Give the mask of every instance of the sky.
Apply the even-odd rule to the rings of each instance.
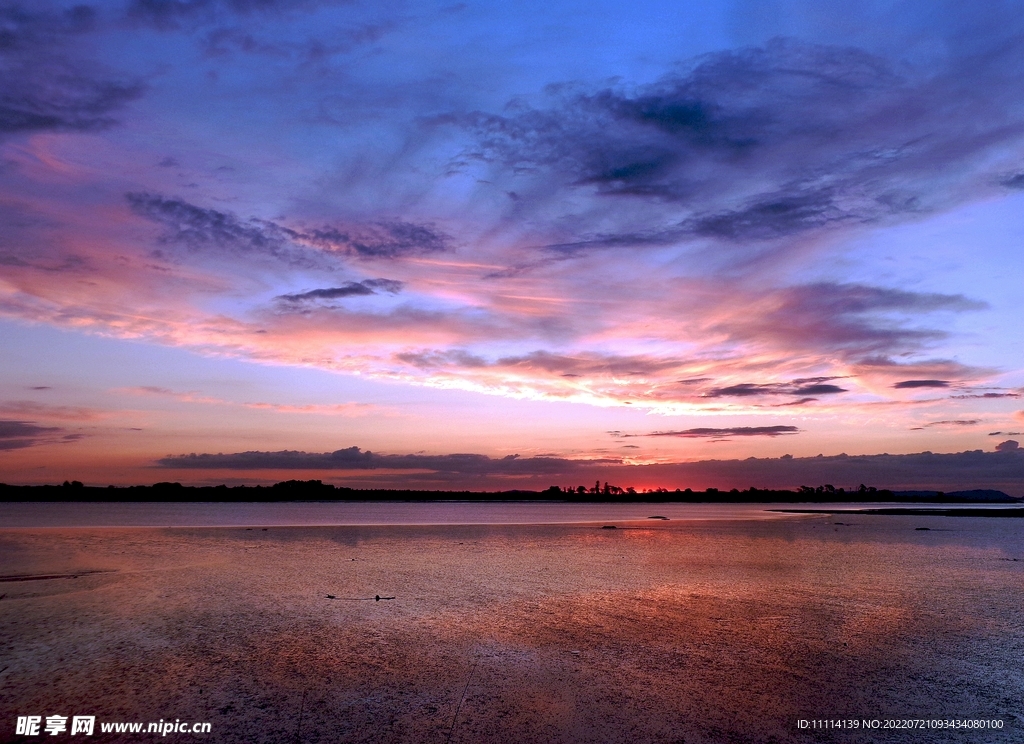
[[[351,487],[529,489],[607,481],[636,488],[793,487],[804,483],[942,489],[988,487],[1024,492],[1024,336],[1019,327],[1024,228],[1024,19],[1018,2],[893,1],[846,4],[792,0],[464,3],[285,0],[112,0],[96,3],[0,1],[0,482],[257,484],[306,477]]]

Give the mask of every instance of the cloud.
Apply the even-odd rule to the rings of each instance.
[[[1001,183],[1008,188],[1019,189],[1024,189],[1024,173],[1018,173],[1008,178]]]
[[[706,438],[731,437],[735,436],[744,437],[754,437],[759,436],[774,437],[799,433],[798,427],[789,425],[775,425],[773,426],[717,428],[695,428],[678,431],[653,432],[645,435],[632,435],[636,436],[659,437]]]
[[[971,192],[972,154],[985,150],[974,129],[989,131],[994,147],[1011,136],[1013,121],[997,132],[983,105],[952,153],[948,121],[932,107],[963,107],[927,86],[948,86],[946,71],[931,77],[855,50],[781,42],[758,48],[712,54],[681,66],[652,85],[562,85],[532,103],[517,102],[497,114],[452,115],[444,132],[431,127],[423,106],[459,108],[459,95],[424,101],[394,81],[368,96],[360,70],[352,70],[353,134],[336,140],[327,159],[302,146],[319,96],[338,79],[295,76],[289,65],[264,64],[255,77],[245,72],[255,60],[231,59],[219,81],[189,78],[195,98],[183,108],[175,87],[186,79],[164,74],[138,130],[160,120],[187,140],[189,128],[240,124],[254,143],[271,128],[295,159],[260,159],[268,178],[237,190],[257,150],[238,143],[190,153],[166,141],[154,150],[136,137],[141,174],[120,207],[129,224],[102,211],[72,208],[89,194],[122,194],[109,169],[93,167],[121,150],[85,157],[61,137],[61,150],[83,180],[78,197],[40,186],[34,207],[67,225],[25,228],[25,253],[0,259],[26,263],[4,271],[19,282],[0,299],[5,314],[275,363],[316,365],[344,372],[507,395],[657,407],[738,409],[798,405],[802,412],[856,404],[856,394],[884,388],[855,378],[853,367],[887,359],[910,363],[948,339],[948,315],[984,307],[965,295],[918,292],[854,282],[807,282],[803,266],[842,268],[846,263],[807,261],[743,263],[744,251],[758,243],[861,224],[926,213],[939,176]],[[140,0],[129,7],[147,23],[172,25],[217,17],[230,49],[248,43],[220,16],[250,14],[254,28],[287,4]],[[494,181],[440,181],[422,189],[417,175],[466,142],[468,127],[474,140],[468,168],[493,169]],[[85,255],[92,284],[41,280],[37,251],[64,243]],[[480,275],[523,258],[550,259],[530,276],[480,282]],[[253,85],[275,94],[276,105],[237,119],[233,107]],[[163,55],[180,55],[184,41],[142,31],[156,46],[131,64],[148,68]],[[583,246],[589,239],[609,252],[560,261],[537,246]],[[261,34],[295,40],[316,26],[304,19],[294,25],[268,23]],[[151,269],[136,252],[145,232],[169,265]],[[252,269],[249,256],[311,270],[289,275]],[[960,375],[892,367],[891,380],[932,377],[959,381]],[[397,128],[367,148],[357,132],[378,125]],[[998,177],[984,176],[990,190],[1021,169],[1000,162]],[[400,286],[377,275],[401,277],[417,289],[393,300]],[[397,267],[365,269],[369,261],[414,257]],[[634,246],[690,245],[640,256]],[[501,206],[486,203],[475,189],[495,189]],[[209,258],[200,271],[171,264]],[[153,168],[172,154],[181,167]],[[197,191],[184,191],[185,179],[201,182]],[[235,173],[220,172],[230,156]],[[384,45],[381,60],[399,51]],[[935,123],[934,137],[917,137]],[[191,40],[211,38],[206,28]]]
[[[890,355],[879,354],[856,359],[850,366],[851,373],[857,376],[881,381],[885,386],[891,389],[897,384],[904,382],[915,383],[919,381],[945,383],[949,386],[953,386],[955,381],[968,381],[986,377],[995,373],[994,369],[968,366],[956,361],[947,359],[924,359],[916,361],[897,361]],[[923,387],[920,385],[912,385],[909,387]]]
[[[183,200],[142,192],[131,192],[124,195],[133,212],[164,227],[165,231],[160,240],[162,244],[183,246],[194,252],[218,248],[241,254],[266,254],[298,265],[313,266],[317,256],[337,254],[368,258],[396,258],[409,255],[448,250],[447,237],[430,226],[398,221],[381,221],[349,228],[327,227],[310,230],[296,230],[271,221],[254,218],[244,220],[231,213],[197,206]],[[384,285],[377,285],[381,290],[392,291]]]
[[[164,457],[157,462],[161,467],[189,469],[242,469],[374,470],[378,469],[435,471],[445,473],[484,475],[514,475],[553,474],[571,472],[584,465],[619,463],[619,460],[596,460],[580,461],[554,457],[521,458],[517,455],[495,458],[476,454],[421,455],[400,455],[378,454],[355,447],[324,453],[312,453],[296,451],[263,452],[256,451],[228,454],[194,454]]]
[[[379,221],[375,223],[343,228],[335,227],[325,227],[295,234],[299,239],[330,251],[369,258],[392,258],[401,256],[445,251],[449,249],[449,238],[431,225],[422,225],[399,221]]]
[[[1021,394],[1016,392],[1004,393],[999,393],[987,392],[989,393],[977,394],[953,395],[949,397],[952,399],[987,399],[1016,398],[1020,398]]]
[[[434,455],[381,455],[352,447],[334,452],[316,453],[293,451],[177,455],[160,459],[157,466],[168,469],[257,471],[266,470],[349,471],[344,482],[358,483],[358,474],[387,469],[364,487],[405,487],[417,483],[430,488],[511,487],[533,488],[550,486],[550,479],[563,476],[577,482],[607,481],[624,486],[691,488],[788,488],[829,483],[855,490],[862,483],[880,488],[953,490],[992,488],[1019,495],[1024,477],[1024,449],[984,452],[980,450],[946,454],[928,452],[900,455],[879,455],[755,458],[635,465],[616,459],[578,460],[560,457],[494,458],[478,454]]]
[[[352,402],[336,404],[288,404],[264,402],[238,402],[203,395],[197,391],[188,391],[182,392],[156,386],[139,386],[119,389],[117,392],[133,395],[163,397],[186,403],[223,406],[234,406],[251,409],[268,410],[280,413],[299,414],[338,415],[349,417],[356,417],[374,414],[394,415],[392,411],[374,404]]]
[[[892,387],[896,389],[936,388],[945,388],[949,386],[949,382],[944,380],[933,380],[907,380],[895,383]]]
[[[30,401],[2,401],[0,405],[0,415],[77,421],[92,420],[102,417],[103,412],[97,409],[77,406],[56,406]]]
[[[786,402],[787,403],[774,404],[773,408],[775,407],[798,406],[817,401],[819,399],[812,397],[803,397],[805,398],[800,398],[794,401]]]
[[[961,296],[915,292],[856,284],[823,283],[788,287],[774,292],[766,299],[767,310],[763,315],[740,321],[732,320],[721,327],[746,340],[755,334],[773,337],[788,347],[809,346],[819,350],[830,349],[851,357],[861,357],[876,353],[907,352],[944,337],[944,332],[927,328],[909,327],[899,318],[942,310],[958,312],[979,309],[984,305]]]
[[[363,296],[376,294],[378,290],[393,294],[399,293],[404,285],[401,281],[385,279],[372,279],[359,282],[349,282],[340,287],[323,288],[300,293],[281,295],[275,299],[290,304],[297,304],[327,300],[340,299],[353,296]]]
[[[470,369],[486,369],[509,372],[540,374],[564,378],[597,377],[654,377],[666,371],[678,368],[684,361],[677,359],[663,359],[640,355],[623,355],[590,353],[562,354],[545,351],[536,351],[521,355],[500,357],[491,361],[463,350],[434,351],[429,350],[421,352],[406,352],[396,355],[397,359],[424,369],[435,369],[447,367],[458,367]]]
[[[301,10],[312,10],[322,5],[339,4],[345,0],[130,0],[126,12],[127,17],[134,22],[153,26],[162,30],[174,30],[186,25],[219,20],[228,15],[244,16],[254,14]]]
[[[1011,452],[1019,449],[1019,442],[1012,440],[1006,440],[996,445],[995,449],[998,452]]]
[[[702,394],[706,398],[737,397],[741,398],[770,395],[782,395],[805,396],[801,403],[810,400],[806,396],[829,395],[847,392],[847,390],[836,385],[825,383],[826,380],[837,379],[833,377],[818,378],[797,379],[789,383],[741,383],[720,388],[715,388]]]
[[[96,13],[90,6],[80,5],[65,10],[27,9],[14,5],[0,6],[0,135],[37,131],[89,131],[107,128],[117,123],[113,115],[127,103],[142,95],[144,88],[141,83],[112,76],[95,63],[76,54],[80,38],[93,30]]]
[[[259,55],[277,60],[287,59],[295,61],[301,65],[321,65],[335,55],[345,54],[360,46],[378,41],[398,25],[397,21],[390,20],[384,22],[322,28],[320,38],[304,38],[300,40],[288,40],[282,37],[277,26],[268,26],[257,21],[246,25],[227,26],[219,24],[212,28],[202,40],[202,52],[209,58],[220,58],[235,54]],[[332,114],[329,98],[320,104],[319,120],[337,123],[338,116]]]
[[[290,242],[295,237],[294,233],[271,222],[254,219],[242,220],[230,213],[199,207],[179,199],[174,199],[144,192],[126,193],[125,197],[133,212],[164,227],[165,231],[160,239],[162,243],[182,245],[194,251],[215,247],[224,248],[243,253],[264,253],[279,257],[297,260]]]
[[[1021,56],[1012,44],[950,63],[946,70],[918,70],[857,49],[778,39],[762,47],[709,53],[651,85],[594,89],[583,84],[551,85],[543,106],[514,101],[505,115],[483,113],[452,119],[477,135],[477,146],[462,155],[463,161],[486,163],[505,189],[546,202],[566,190],[591,193],[603,199],[602,223],[618,222],[618,228],[551,245],[556,251],[661,245],[705,238],[749,245],[835,228],[912,219],[962,197],[944,176],[953,169],[962,170],[1022,136],[1024,121],[1015,103]]]
[[[33,422],[17,420],[0,420],[0,451],[20,449],[54,443],[65,443],[75,441],[81,438],[82,434],[70,433],[60,427],[53,427],[39,426]]]

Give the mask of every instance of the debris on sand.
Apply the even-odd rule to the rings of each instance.
[[[12,582],[39,581],[57,579],[76,579],[82,576],[107,573],[114,573],[117,569],[102,569],[98,570],[86,570],[75,573],[28,574],[0,575],[0,582]]]

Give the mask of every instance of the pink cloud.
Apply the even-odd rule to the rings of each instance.
[[[239,402],[202,395],[197,391],[178,392],[167,388],[152,386],[139,386],[121,389],[115,392],[138,396],[153,396],[171,399],[179,402],[221,406],[229,406],[294,414],[307,414],[354,417],[385,413],[395,414],[390,409],[373,404],[352,402],[337,404],[286,404],[263,402]]]

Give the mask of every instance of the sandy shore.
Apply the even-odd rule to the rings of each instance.
[[[1023,741],[1024,630],[1019,617],[1024,590],[1024,531],[1016,521],[842,515],[753,522],[634,522],[603,531],[599,525],[413,527],[15,530],[1,532],[0,630],[4,651],[0,674],[0,740],[13,740],[16,715],[89,714],[101,721],[211,721],[210,737],[171,733],[167,740],[234,742],[640,742]],[[1002,718],[1002,732],[798,731],[798,718]],[[97,736],[93,740],[151,741],[154,736]]]

